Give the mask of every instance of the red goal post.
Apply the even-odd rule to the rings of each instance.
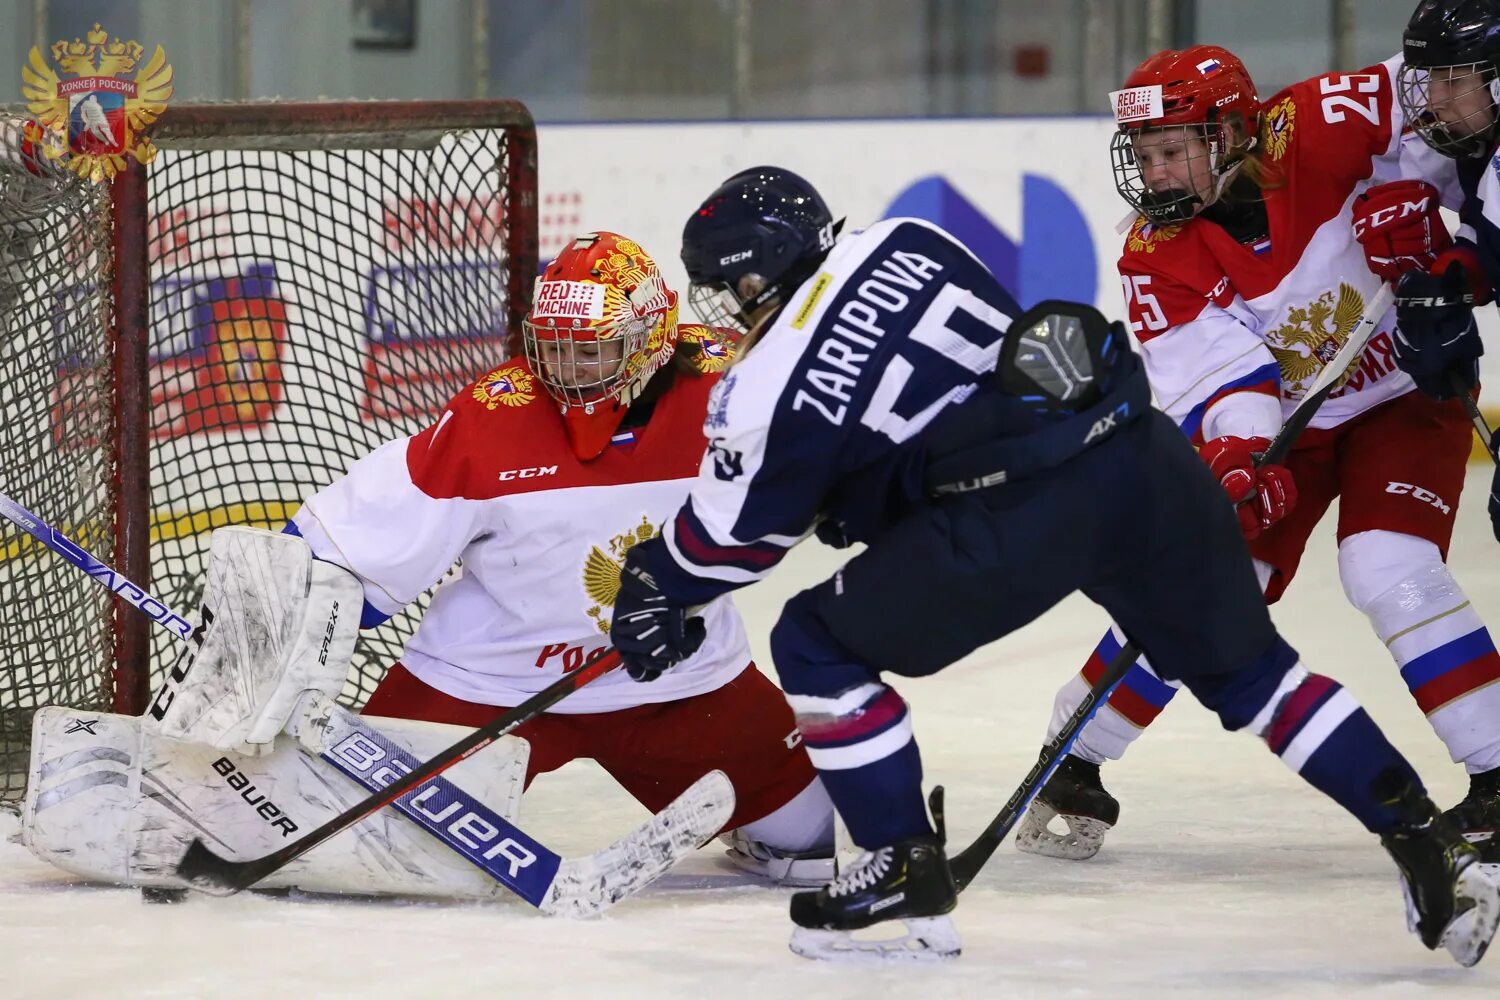
[[[230,523],[280,527],[305,497],[380,443],[423,428],[457,390],[498,365],[515,344],[537,269],[536,140],[531,114],[517,101],[267,103],[172,105],[150,129],[158,157],[97,186],[63,171],[0,171],[0,487],[185,615],[196,614],[210,530]],[[20,796],[31,713],[47,703],[138,713],[177,650],[144,616],[6,525],[0,554],[0,801]],[[415,620],[410,612],[362,635],[345,697],[360,702],[398,654]]]

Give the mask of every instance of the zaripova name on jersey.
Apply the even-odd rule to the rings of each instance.
[[[816,360],[802,372],[806,388],[797,388],[791,404],[794,411],[809,407],[833,425],[841,425],[853,400],[852,392],[887,331],[889,318],[907,311],[914,297],[928,289],[943,266],[933,259],[911,250],[893,250],[872,265],[868,261],[850,276],[818,326],[823,333],[815,353]]]

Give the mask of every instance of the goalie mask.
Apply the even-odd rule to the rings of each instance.
[[[587,462],[602,453],[631,405],[651,378],[673,355],[678,337],[676,294],[668,289],[654,260],[635,242],[612,232],[595,232],[577,237],[547,266],[537,281],[533,306],[523,322],[523,340],[526,359],[550,396],[560,404],[568,438],[577,457]]]
[[[1202,45],[1179,51],[1166,50],[1149,57],[1125,81],[1124,88],[1109,95],[1118,127],[1110,147],[1117,192],[1147,221],[1158,224],[1184,223],[1214,201],[1257,142],[1260,108],[1252,80],[1239,59],[1222,47]]]

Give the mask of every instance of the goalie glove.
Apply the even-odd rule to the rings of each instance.
[[[305,692],[315,691],[332,700],[344,685],[364,597],[360,581],[341,567],[314,558],[307,543],[299,536],[235,526],[214,531],[201,621],[185,651],[154,697],[143,725],[153,735],[199,743],[247,754],[268,752]]]

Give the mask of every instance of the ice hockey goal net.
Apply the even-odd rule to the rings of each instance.
[[[526,307],[537,266],[534,127],[526,108],[512,101],[190,104],[169,108],[151,130],[160,155],[102,185],[59,171],[0,170],[0,488],[190,619],[196,615],[210,530],[231,523],[279,528],[303,499],[380,442],[424,427],[461,386],[499,365]],[[140,712],[177,641],[90,579],[5,524],[0,552],[0,802],[21,795],[31,714],[47,703]],[[415,620],[410,612],[362,636],[344,698],[360,703],[397,655]]]

